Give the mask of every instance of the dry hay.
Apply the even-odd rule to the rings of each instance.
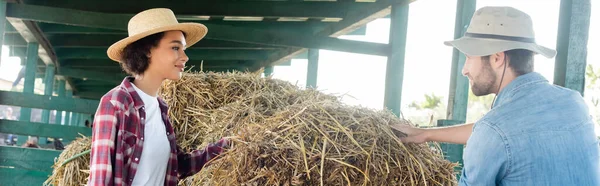
[[[237,136],[231,149],[213,161],[199,173],[180,181],[179,185],[456,185],[456,180],[453,170],[454,164],[444,160],[438,150],[427,145],[404,144],[396,138],[389,125],[395,123],[410,123],[393,115],[388,112],[344,105],[338,97],[321,93],[311,89],[303,90],[285,81],[260,77],[256,74],[234,72],[230,73],[214,73],[185,73],[182,79],[177,81],[166,81],[161,90],[161,96],[169,105],[169,114],[176,131],[178,144],[186,151],[201,148],[226,136]],[[68,148],[64,151],[75,151],[72,155],[85,150]],[[87,166],[82,169],[78,167],[66,167],[75,170],[88,170]],[[88,178],[86,173],[85,178],[75,177],[80,180]],[[89,164],[89,155],[85,159]]]
[[[53,168],[52,174],[44,183],[44,185],[65,186],[83,185],[87,184],[87,180],[89,175],[89,168],[90,158],[89,154],[85,154],[79,158],[72,159],[69,163],[62,165],[65,161],[83,152],[91,149],[91,139],[83,136],[73,141],[68,145],[66,147],[57,159],[55,159],[55,163],[52,168]]]
[[[186,74],[180,81],[168,81],[161,91],[170,108],[170,116],[177,131],[178,143],[188,150],[200,148],[225,136],[239,136],[231,150],[214,161],[200,173],[190,178],[181,181],[179,185],[456,185],[453,169],[455,165],[443,159],[442,155],[426,145],[404,144],[396,138],[389,125],[395,123],[411,124],[385,111],[378,111],[360,107],[348,106],[340,102],[338,97],[327,95],[311,89],[304,90],[284,81],[260,77],[252,74],[234,73],[201,73],[199,74]]]

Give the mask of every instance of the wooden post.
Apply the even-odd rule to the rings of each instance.
[[[265,77],[268,77],[272,75],[274,71],[273,66],[266,66],[268,67],[264,67],[264,72],[263,72]]]
[[[72,112],[66,112],[65,117],[65,125],[71,125],[71,116]],[[71,90],[67,90],[66,93],[66,97],[68,98],[72,98],[73,96],[73,91]]]
[[[396,116],[400,116],[402,90],[405,54],[407,31],[408,22],[409,4],[393,4],[390,17],[391,17],[389,44],[391,47],[387,62],[386,73],[385,87],[384,104],[386,108],[391,110]]]
[[[559,25],[557,37],[557,54],[555,59],[554,84],[578,91],[583,96],[585,84],[585,73],[587,62],[587,47],[589,32],[591,8],[591,4],[590,0],[561,0],[559,18]]]
[[[65,80],[59,80],[58,83],[58,97],[63,97],[65,96],[65,92],[66,84]],[[63,125],[62,121],[62,117],[63,111],[57,110],[56,120],[56,124],[58,124]]]
[[[45,84],[44,93],[44,95],[48,95],[52,96],[54,85],[54,75],[55,70],[54,65],[47,65],[46,68],[44,80]],[[46,109],[42,110],[42,118],[41,123],[49,123],[50,110]],[[46,144],[47,140],[47,137],[41,137],[39,140],[39,144]]]
[[[453,51],[451,72],[450,83],[450,87],[447,111],[447,118],[451,120],[466,122],[468,98],[469,85],[468,78],[462,75],[462,69],[466,59],[465,55],[460,52],[454,47]],[[476,0],[458,0],[455,23],[454,38],[456,39],[462,37],[466,31],[473,15],[475,11],[476,4]]]
[[[5,24],[7,23],[6,18],[6,8],[7,2],[4,0],[0,0],[0,44],[1,46],[4,42]],[[0,55],[2,52],[2,48],[0,45]],[[2,62],[0,58],[0,66]]]
[[[54,85],[54,74],[55,70],[54,65],[47,65],[45,73],[44,81],[45,87],[44,91],[44,95],[48,95],[52,96]],[[49,120],[50,110],[48,110],[44,109],[42,112],[42,118],[41,123],[49,123]]]
[[[34,94],[35,78],[36,66],[38,58],[38,43],[34,42],[27,43],[27,51],[26,64],[25,66],[26,70],[24,79],[24,83],[23,94]],[[31,117],[31,108],[21,107],[20,112],[20,121],[30,121]],[[27,140],[27,136],[18,136],[18,145],[24,144]]]
[[[307,74],[306,87],[309,88],[316,88],[317,86],[318,67],[319,53],[319,49],[309,49],[308,52],[308,57]]]

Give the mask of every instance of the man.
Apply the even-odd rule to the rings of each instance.
[[[408,137],[400,138],[406,142],[422,143],[430,141],[466,144],[463,157],[464,164],[459,184],[466,185],[600,185],[600,154],[599,143],[594,133],[594,124],[584,101],[579,93],[568,89],[550,84],[542,75],[533,71],[533,55],[539,54],[552,59],[556,51],[535,44],[531,18],[525,13],[511,7],[485,7],[476,11],[464,37],[444,43],[458,49],[468,57],[461,73],[469,78],[473,93],[477,96],[497,94],[491,110],[476,123],[442,128],[424,129],[398,125],[392,128],[406,133]]]

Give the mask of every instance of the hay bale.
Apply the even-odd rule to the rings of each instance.
[[[189,151],[200,148],[225,136],[238,136],[230,150],[212,162],[201,172],[180,182],[179,185],[456,185],[456,180],[453,170],[454,164],[443,159],[436,149],[432,149],[427,145],[404,144],[398,140],[389,125],[395,123],[410,123],[388,112],[344,105],[337,96],[328,95],[312,89],[303,90],[285,81],[260,77],[256,74],[234,72],[230,73],[185,73],[180,81],[166,81],[159,92],[169,106],[169,115],[176,131],[178,143],[184,150]],[[76,149],[67,149],[64,153]],[[77,170],[82,167],[70,167]],[[89,155],[85,160],[89,162]]]
[[[162,88],[162,95],[170,106],[173,123],[178,133],[178,143],[188,150],[196,149],[225,136],[240,135],[230,151],[214,161],[202,172],[180,182],[180,185],[456,185],[453,169],[454,165],[447,161],[435,150],[426,145],[404,144],[398,140],[389,125],[396,123],[411,124],[407,121],[396,117],[389,112],[350,106],[343,104],[338,97],[327,95],[311,89],[303,90],[285,81],[259,77],[255,74],[233,73],[201,73],[197,74],[186,74],[180,81],[168,81]]]
[[[57,159],[55,159],[55,163],[52,168],[54,169],[51,176],[44,182],[44,185],[65,186],[86,185],[89,174],[89,168],[90,158],[89,154],[84,154],[78,158],[73,158],[70,162],[63,165],[63,163],[75,156],[81,153],[91,149],[91,139],[83,136],[73,141],[68,145],[66,147]]]

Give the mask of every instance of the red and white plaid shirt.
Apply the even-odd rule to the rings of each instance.
[[[93,126],[91,158],[90,167],[90,173],[88,185],[108,185],[125,186],[131,184],[136,173],[143,147],[144,133],[145,113],[143,101],[132,86],[133,77],[126,77],[121,84],[110,91],[102,97],[94,119]],[[190,153],[184,153],[176,143],[174,131],[168,117],[168,109],[167,104],[163,100],[159,98],[159,103],[163,121],[166,128],[166,134],[171,146],[171,152],[166,172],[164,185],[171,186],[176,186],[179,179],[192,175],[200,171],[205,163],[219,155],[228,144],[228,140],[222,139],[216,143],[210,145],[203,149],[194,151]]]

